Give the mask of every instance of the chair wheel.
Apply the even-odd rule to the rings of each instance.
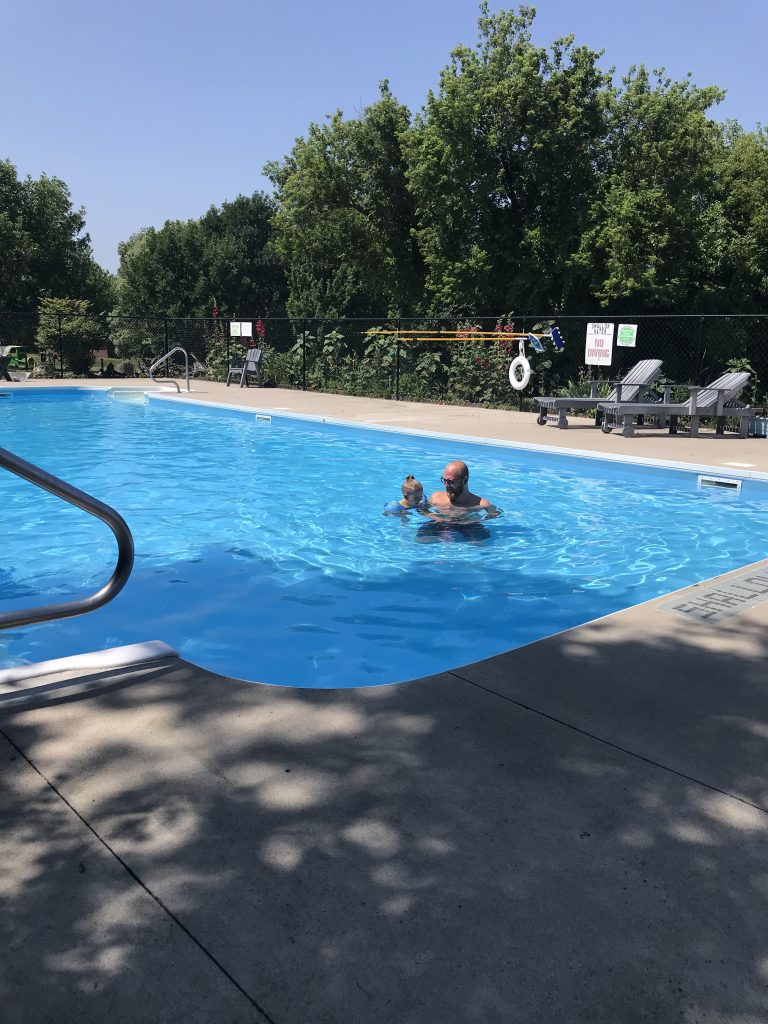
[[[607,434],[612,433],[613,427],[607,424],[605,420],[602,421],[601,428],[602,432]]]
[[[546,411],[542,409],[539,413],[537,417],[537,423],[540,425],[546,425],[547,421],[547,415]]]

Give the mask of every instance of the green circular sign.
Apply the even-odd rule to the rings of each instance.
[[[631,345],[635,337],[635,332],[634,328],[628,326],[624,326],[619,329],[618,336],[618,344]]]

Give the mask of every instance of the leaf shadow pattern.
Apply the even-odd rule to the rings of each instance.
[[[594,738],[560,706],[561,719],[471,681],[472,669],[398,685],[348,690],[305,690],[243,684],[171,661],[165,671],[79,700],[3,712],[2,729],[169,912],[167,928],[134,909],[120,914],[106,930],[93,913],[93,893],[76,900],[61,928],[35,930],[34,973],[22,953],[31,923],[45,921],[61,898],[63,861],[41,812],[34,820],[10,814],[5,839],[10,851],[27,837],[23,872],[15,858],[8,894],[6,988],[26,993],[29,1020],[43,1020],[54,1005],[69,1007],[74,1021],[95,1020],[141,970],[152,948],[156,969],[143,978],[145,1000],[155,999],[156,1019],[172,1019],[180,978],[192,975],[201,1010],[185,1019],[259,1019],[257,1007],[276,1022],[524,1022],[763,1021],[767,1012],[768,814],[630,749],[642,736]],[[181,923],[252,1000],[204,1018],[224,984],[214,971],[194,970],[196,946],[168,967],[174,922]],[[720,770],[738,792],[747,771],[767,782],[756,714],[746,730],[721,721],[737,748]],[[588,674],[599,674],[624,654],[606,638],[585,657]],[[764,649],[731,656],[733,674],[754,678],[766,654]],[[545,705],[548,689],[517,653],[530,691]],[[631,655],[653,660],[653,641],[638,639]]]

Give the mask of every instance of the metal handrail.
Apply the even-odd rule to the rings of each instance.
[[[155,369],[170,358],[175,353],[180,352],[184,354],[185,361],[186,391],[190,392],[189,373],[189,356],[186,350],[180,346],[176,346],[160,357],[151,365],[148,375],[153,382],[157,383],[153,375]],[[168,382],[173,383],[177,388],[179,394],[181,390],[177,382],[171,378],[167,378]]]
[[[114,509],[68,483],[12,453],[0,447],[0,466],[80,508],[105,522],[117,538],[118,550],[117,564],[111,578],[100,590],[82,599],[0,614],[0,630],[64,618],[86,613],[95,610],[112,600],[122,589],[130,576],[134,559],[134,545],[131,532],[125,521]]]

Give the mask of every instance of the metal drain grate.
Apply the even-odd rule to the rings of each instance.
[[[701,621],[716,622],[736,614],[746,609],[768,601],[768,571],[757,574],[741,577],[727,583],[702,588],[664,603],[660,607]]]

